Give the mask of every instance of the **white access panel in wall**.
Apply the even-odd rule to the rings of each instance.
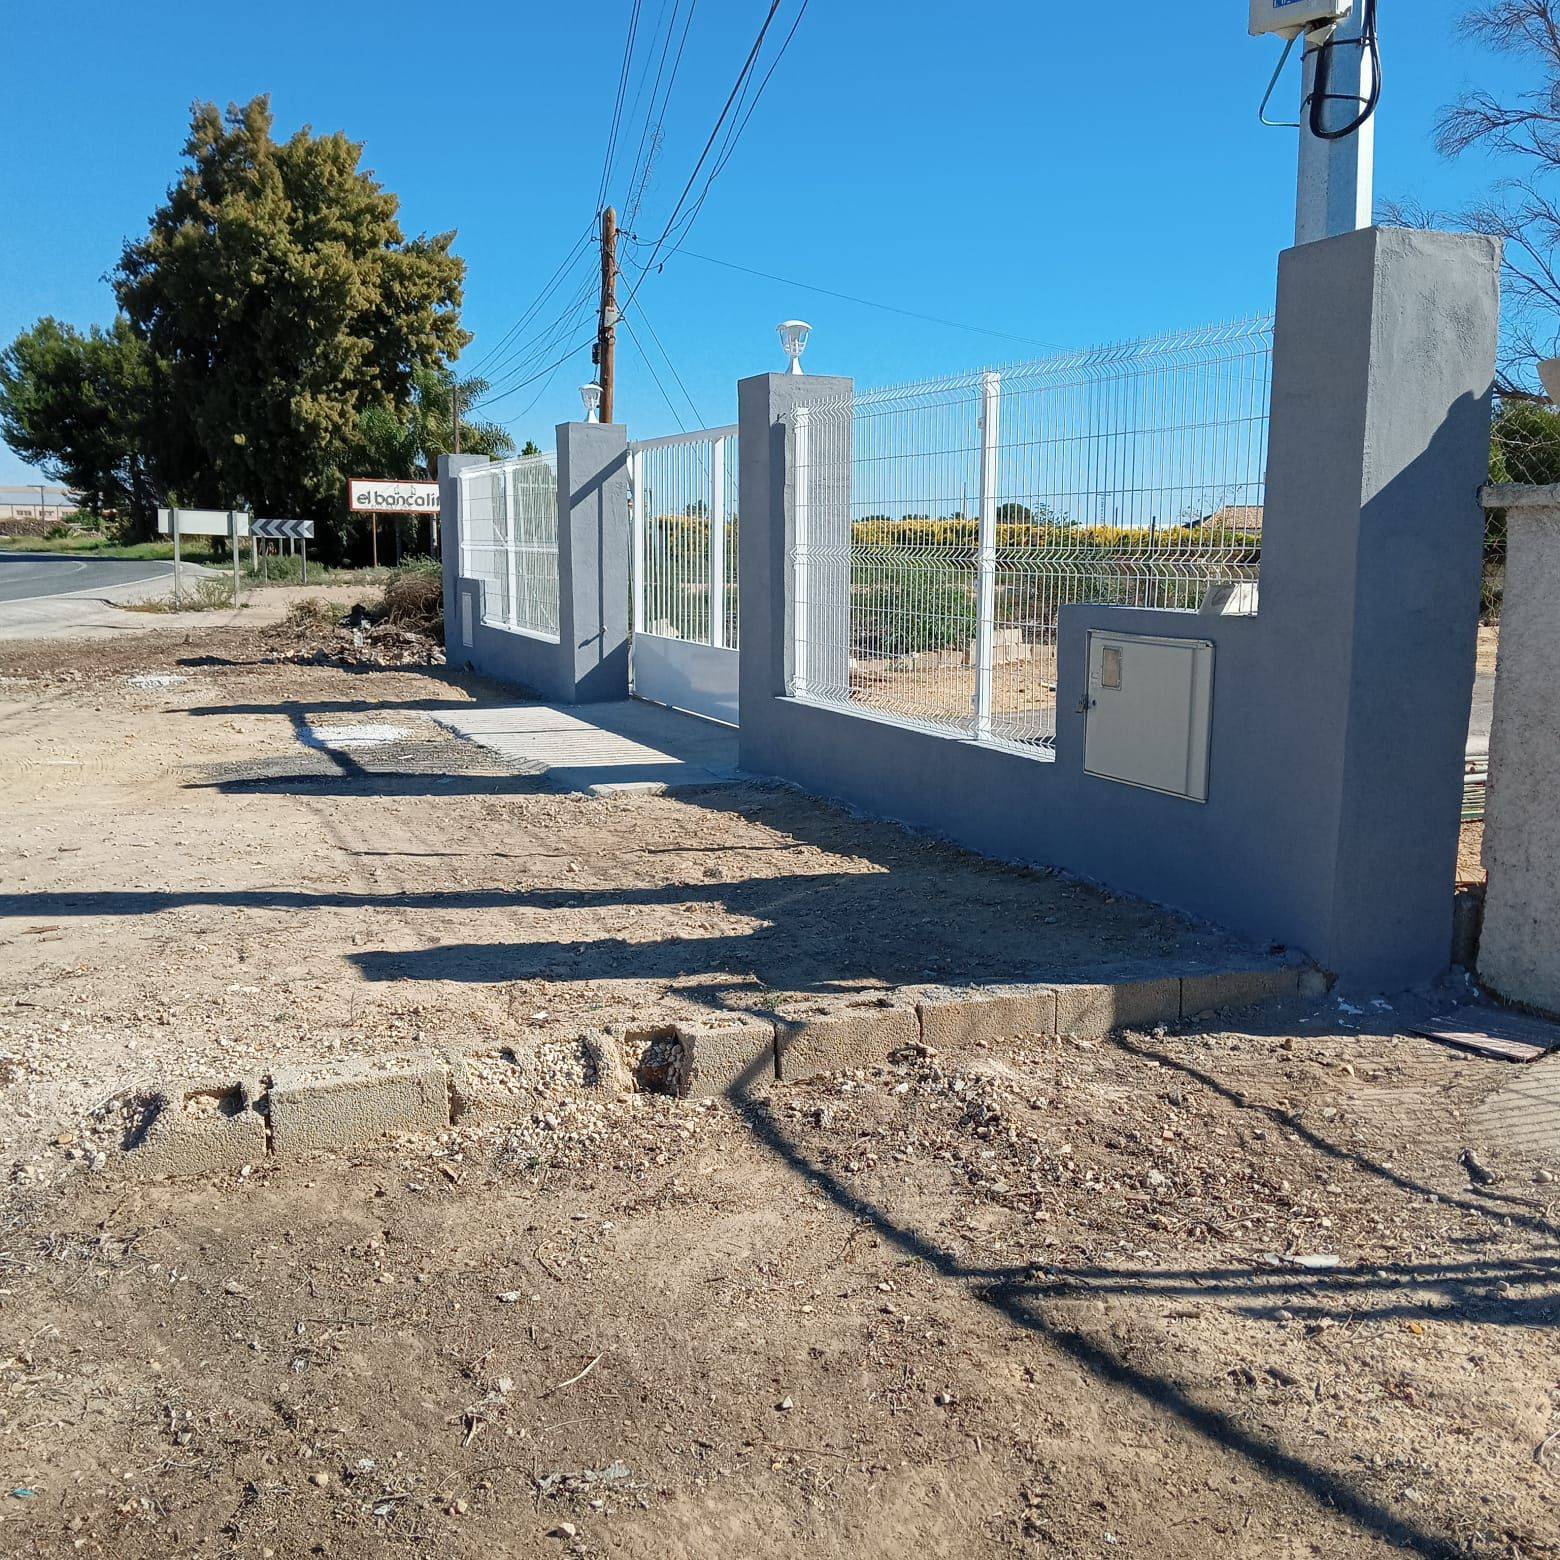
[[[1214,647],[1209,641],[1117,634],[1096,630],[1089,632],[1088,683],[1085,728],[1084,768],[1087,773],[1201,802],[1207,799]]]

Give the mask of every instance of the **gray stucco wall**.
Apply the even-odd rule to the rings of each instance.
[[[1490,505],[1507,510],[1508,554],[1490,748],[1490,770],[1483,852],[1488,882],[1479,960],[1479,978],[1504,997],[1560,1015],[1560,781],[1560,576],[1560,487],[1490,489]]]
[[[801,396],[825,398],[848,389],[847,381],[764,375],[739,385],[742,450],[742,765],[916,824],[997,856],[1061,866],[1305,952],[1356,986],[1395,988],[1433,979],[1448,967],[1463,746],[1474,671],[1482,517],[1476,493],[1486,473],[1498,297],[1499,247],[1482,238],[1373,229],[1286,252],[1280,265],[1261,612],[1255,620],[1103,607],[1068,607],[1060,617],[1057,751],[1052,763],[785,698],[786,462],[781,414]],[[1216,645],[1209,801],[1200,805],[1083,774],[1085,639],[1089,627],[1212,640]]]
[[[567,423],[557,427],[559,634],[557,639],[492,627],[481,622],[481,582],[459,575],[459,487],[453,472],[486,463],[485,457],[449,456],[440,458],[441,514],[446,527],[444,551],[445,639],[448,663],[515,685],[554,703],[587,703],[628,697],[628,497],[626,431],[622,425]],[[471,646],[462,644],[460,598],[471,597]]]

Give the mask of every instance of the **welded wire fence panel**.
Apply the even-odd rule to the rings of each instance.
[[[482,621],[486,626],[558,638],[558,532],[556,461],[551,455],[537,455],[461,471],[460,565],[462,574],[482,582]]]
[[[1260,559],[1271,362],[1271,319],[1258,319],[800,407],[787,419],[795,479],[790,531],[792,634],[788,680],[793,694],[1048,755],[1055,739],[1056,649],[1060,608],[1074,602],[1254,613]]]
[[[633,478],[635,630],[661,637],[736,650],[740,639],[737,597],[737,429],[729,426],[630,445]]]

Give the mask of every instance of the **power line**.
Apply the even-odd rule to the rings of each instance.
[[[576,240],[541,292],[522,314],[467,372],[472,375],[480,375],[518,331],[524,327],[557,288],[566,272],[577,264],[594,226],[593,221]]]
[[[1005,331],[980,326],[910,310],[874,299],[860,297],[755,269],[747,266],[688,250],[680,246],[674,252],[703,262],[840,300],[951,328],[1014,341],[1053,351],[1060,350],[1059,344]]]
[[[626,93],[642,0],[633,0],[612,116],[599,186],[596,207],[598,216],[605,202]]]
[[[683,221],[682,237],[686,237],[709,195],[714,182],[729,163],[744,132],[769,82],[787,52],[806,13],[810,0],[801,0],[801,4],[790,28],[745,109],[739,104],[740,121],[735,118],[698,198]]]
[[[660,94],[661,80],[676,24],[681,0],[673,0],[673,8],[654,83],[627,185],[624,222],[632,223],[648,184],[649,176],[663,132],[666,113],[684,54],[698,0],[690,1],[664,94]],[[661,98],[659,111],[655,106],[658,93]]]
[[[772,0],[756,38],[687,181],[678,197],[664,229],[652,248],[651,254],[620,310],[626,310],[632,302],[678,218],[683,205],[731,112],[732,107],[750,76],[766,35],[782,0]]]
[[[666,348],[642,304],[639,309],[639,318],[646,327],[660,352],[690,409],[697,424],[701,426],[705,426],[705,420],[690,394]],[[631,326],[629,334],[633,335]],[[639,339],[635,336],[636,345]]]
[[[639,339],[630,320],[624,318],[622,322],[639,349],[644,362],[678,426],[679,432],[687,432],[686,427],[650,358]]]
[[[564,336],[574,334],[589,316],[593,286],[588,277],[566,307],[545,330],[538,333],[527,346],[523,356],[496,381],[476,404],[482,405],[522,383],[531,382],[526,376],[534,364],[551,353]]]

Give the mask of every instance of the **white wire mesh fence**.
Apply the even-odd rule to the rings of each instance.
[[[789,557],[793,628],[788,680],[792,696],[859,709],[1048,756],[1054,744],[1058,610],[1073,602],[1197,610],[1215,592],[1227,611],[1256,611],[1271,370],[1271,318],[1260,318],[952,378],[799,406],[788,419],[794,480]]]
[[[736,650],[739,645],[737,550],[738,428],[730,426],[631,444],[633,623],[635,632]]]
[[[462,575],[483,582],[481,621],[487,626],[557,639],[559,632],[558,537],[558,500],[555,456],[543,454],[460,471],[460,567]]]

